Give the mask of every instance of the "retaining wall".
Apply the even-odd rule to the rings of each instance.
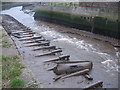
[[[117,20],[110,20],[106,18],[97,16],[93,17],[91,16],[79,15],[75,15],[71,14],[71,13],[58,11],[48,10],[37,9],[34,15],[34,18],[38,20],[41,20],[46,21],[52,23],[54,23],[62,25],[69,27],[76,28],[82,30],[88,31],[93,33],[102,35],[118,39],[120,39],[119,34],[120,36],[120,31],[118,31],[118,23],[120,26],[120,22]]]

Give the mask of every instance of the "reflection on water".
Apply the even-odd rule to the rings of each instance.
[[[16,7],[9,10],[2,11],[2,14],[8,14],[12,16],[20,22],[27,26],[28,27],[32,29],[36,32],[42,35],[46,38],[53,41],[54,42],[56,42],[65,43],[66,45],[69,44],[72,46],[76,46],[75,47],[86,51],[87,52],[91,53],[95,53],[99,55],[102,59],[103,58],[104,61],[101,61],[102,64],[106,66],[105,67],[109,70],[117,70],[118,72],[118,65],[116,64],[117,62],[115,61],[118,61],[119,55],[118,56],[119,52],[116,52],[116,56],[117,54],[116,58],[113,57],[107,53],[104,53],[99,50],[96,47],[95,49],[93,45],[89,43],[84,40],[80,40],[75,38],[72,38],[66,35],[64,35],[56,31],[55,30],[55,29],[49,27],[44,25],[38,25],[30,13],[30,16],[29,14],[25,14],[22,10],[21,12],[22,9],[22,6],[20,7]]]

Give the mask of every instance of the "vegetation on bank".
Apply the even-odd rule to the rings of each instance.
[[[67,8],[70,9],[68,8],[75,9],[71,11],[73,11],[77,9],[82,9],[80,10],[84,9],[86,13],[86,9],[88,12],[86,15],[84,12],[78,14],[92,16],[96,17],[94,16],[98,15],[97,16],[106,18],[112,20],[117,20],[118,18],[118,14],[120,14],[119,9],[118,11],[119,3],[117,2],[111,2],[113,3],[107,2],[85,2],[87,3],[83,2],[75,2],[77,3],[73,2],[75,3],[71,2],[67,3],[69,2],[64,3],[66,2],[61,3],[55,2],[43,2],[39,4],[41,5],[40,6],[43,8],[47,8],[45,7],[50,8],[54,8],[52,9],[60,8],[57,10],[61,10],[60,9],[63,11],[65,11],[61,9],[61,6],[63,9],[63,6],[66,10]],[[93,11],[93,13],[91,13],[88,11]]]
[[[79,5],[79,3],[75,3],[69,2],[68,3],[62,2],[64,3],[56,2],[52,3],[48,2],[50,3],[43,3],[42,5],[46,6],[44,5],[49,6],[54,6],[52,7],[56,6],[69,7],[78,7]]]
[[[43,10],[39,9],[37,10],[36,11],[34,17],[36,19],[38,19],[54,23],[61,24],[67,26],[68,26],[79,29],[87,31],[98,34],[111,37],[119,39],[118,38],[118,36],[120,33],[118,30],[118,26],[119,22],[118,20],[114,21],[110,20],[109,19],[97,16],[94,17],[82,16],[73,15],[69,13],[63,12],[59,12],[55,11]]]
[[[20,60],[18,56],[11,56],[13,57],[7,56],[3,56],[0,58],[2,61],[2,78],[3,82],[6,81],[8,82],[4,85],[3,83],[3,88],[17,88],[24,87],[25,83],[23,79],[22,81],[21,77],[20,79],[19,76],[22,72],[22,70],[24,67],[20,62]]]
[[[13,45],[11,41],[9,40],[9,36],[6,34],[4,29],[3,28],[2,29],[0,24],[0,26],[0,30],[1,28],[0,33],[0,49],[4,50],[8,50],[9,51],[4,51],[0,54],[2,54],[0,57],[0,76],[2,80],[0,80],[1,81],[0,84],[2,84],[2,86],[0,86],[0,88],[36,88],[38,86],[36,82],[35,84],[35,81],[31,80],[28,81],[33,81],[33,82],[29,84],[29,82],[23,79],[25,78],[20,76],[23,76],[23,71],[25,68],[25,67],[22,63],[20,57],[21,56],[18,56],[16,52],[13,51],[16,51],[15,48],[12,47]],[[13,55],[12,55],[8,53],[13,53]],[[24,77],[29,77],[27,76],[26,76]]]
[[[1,40],[0,43],[0,47],[7,48],[11,47],[13,44],[11,44],[6,41]],[[5,35],[6,34],[0,34],[0,39],[2,39]]]
[[[90,22],[86,20],[86,21],[79,16],[75,15],[70,15],[72,14],[64,12],[50,11],[46,10],[42,10],[38,9],[40,10],[36,10],[36,12],[34,16],[36,18],[43,17],[47,17],[56,19],[60,19],[66,21],[74,22],[79,23],[90,25]]]
[[[23,80],[20,78],[18,77],[21,75],[22,71],[22,69],[25,67],[21,64],[19,56],[2,56],[4,55],[0,56],[0,60],[2,63],[2,83],[3,81],[2,87],[5,88],[17,88],[24,87],[25,83],[24,80]],[[1,42],[0,40],[1,48],[8,48],[9,49],[10,48],[12,44],[11,44],[7,41],[3,40],[5,41],[2,40]],[[4,33],[2,36],[2,33],[0,39],[4,38],[5,37]]]
[[[29,4],[22,2],[2,2],[1,6],[2,8],[2,10],[9,9],[13,7],[20,6],[25,6]]]

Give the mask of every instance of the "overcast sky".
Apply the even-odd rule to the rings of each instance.
[[[79,2],[77,1],[84,2],[112,2],[110,1],[114,2],[112,1],[118,1],[116,2],[120,1],[120,0],[0,0],[3,2]]]

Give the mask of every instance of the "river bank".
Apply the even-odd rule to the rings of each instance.
[[[118,35],[119,36],[118,26],[119,22],[117,21],[113,21],[106,18],[101,17],[97,16],[91,17],[93,16],[87,16],[81,15],[71,14],[70,12],[60,11],[62,12],[51,10],[53,9],[49,10],[43,9],[40,8],[36,10],[34,16],[35,20],[40,20],[52,23],[54,23],[68,27],[74,28],[85,31],[90,32],[96,34],[97,34],[108,37],[119,39]]]
[[[83,29],[86,29],[81,27],[82,29],[75,29],[70,30],[72,29],[67,30],[63,29],[65,30],[58,30],[61,32],[65,33],[74,34],[87,37],[98,40],[98,41],[102,41],[110,44],[114,46],[114,45],[118,45],[119,47],[119,41],[120,43],[119,38],[119,33],[117,29],[118,29],[118,25],[117,22],[115,28],[116,26],[116,35],[113,35],[113,32],[111,35],[115,36],[117,39],[115,39],[111,37],[110,38],[108,32],[110,31],[106,32],[106,33],[105,37],[104,35],[99,35],[99,33],[96,33],[96,34],[93,32],[91,32],[92,26],[89,27],[90,30],[87,31],[85,30],[86,31],[82,30]],[[45,23],[52,25],[52,23],[55,27],[55,25],[58,26],[59,26],[60,23],[61,23],[61,24],[64,28],[65,24],[65,21],[63,24],[63,21],[61,22],[60,18],[57,22],[57,20],[53,20],[55,19],[54,15],[48,14],[50,13],[44,12],[47,10],[47,11],[51,9],[49,8],[50,9],[46,8],[44,7],[46,6],[41,7],[43,6],[24,6],[22,10],[26,13],[28,13],[28,14],[32,12],[36,12],[38,9],[38,12],[41,11],[42,8],[43,12],[42,15],[44,14],[45,15],[40,18],[40,19],[41,23],[43,21],[43,23]],[[90,18],[88,17],[84,17],[86,18],[87,21],[84,21],[84,23],[88,23],[88,24],[92,25],[89,21],[89,20]],[[75,27],[78,26],[76,27],[80,27],[80,26],[76,24],[75,23]],[[37,12],[35,16],[34,14],[35,18],[37,18]],[[38,19],[35,20],[39,21],[39,15],[38,14]],[[73,25],[69,25],[72,26],[74,28],[74,25],[72,24]],[[47,14],[47,17],[46,15],[46,14],[45,14],[44,13],[48,13]],[[63,18],[64,20],[65,15]],[[61,12],[60,14],[63,12],[59,11]],[[72,17],[72,15],[69,16]],[[45,21],[47,20],[48,21],[47,22]],[[53,19],[51,18],[54,17]],[[88,20],[87,19],[87,18],[89,18]],[[69,27],[68,25],[67,28]],[[47,19],[47,18],[48,17],[49,18]],[[42,20],[41,22],[41,18]],[[60,22],[58,21],[60,20]],[[103,31],[105,31],[104,29]],[[27,12],[28,11],[30,12]],[[48,16],[49,16],[51,17],[49,17]],[[87,26],[86,28],[87,29]],[[98,32],[98,29],[97,30]]]
[[[35,12],[34,17],[36,20],[40,20],[61,25],[69,27],[78,29],[82,31],[85,31],[100,35],[112,38],[120,39],[119,36],[120,33],[118,29],[119,23],[118,17],[119,11],[115,10],[111,11],[107,8],[102,9],[100,8],[87,7],[69,7],[61,6],[61,7],[56,5],[54,6],[55,3],[52,3],[52,5],[48,5],[51,3],[45,3],[45,5],[36,5],[35,8],[36,8]],[[111,17],[112,19],[108,18]],[[116,18],[118,19],[115,19]]]
[[[31,5],[31,4],[24,2],[1,2],[0,6],[2,10],[6,10],[12,8],[12,7],[23,6],[27,6]]]
[[[0,61],[2,62],[1,64],[2,74],[1,72],[2,76],[2,80],[1,81],[3,82],[0,82],[2,84],[1,87],[2,88],[36,88],[37,86],[37,84],[31,73],[31,72],[25,65],[23,61],[23,57],[22,59],[20,52],[19,54],[19,51],[16,46],[15,43],[5,30],[0,24],[0,49],[2,49],[0,57]]]
[[[15,7],[17,8],[13,8],[7,11],[1,12],[9,14],[18,20],[23,24],[30,28],[39,35],[41,35],[46,39],[51,41],[50,44],[50,45],[54,45],[58,47],[58,48],[62,48],[63,54],[69,54],[70,56],[70,60],[74,61],[77,60],[89,60],[93,62],[93,69],[91,73],[91,75],[94,79],[93,82],[95,81],[102,80],[104,83],[104,87],[107,88],[117,88],[118,86],[118,77],[117,68],[115,62],[117,61],[116,52],[113,46],[95,40],[87,38],[81,36],[75,37],[76,35],[66,34],[57,32],[58,29],[59,31],[59,28],[54,28],[50,26],[52,25],[47,26],[47,25],[41,22],[37,23],[33,18],[31,15],[23,13],[21,10],[23,8],[19,7]],[[34,74],[36,79],[41,83],[43,87],[56,88],[62,88],[60,87],[67,88],[82,88],[90,83],[80,76],[78,81],[78,77],[69,78],[64,80],[61,80],[55,83],[54,83],[52,78],[56,76],[53,72],[51,72],[45,71],[48,69],[48,65],[44,64],[43,66],[43,62],[46,60],[49,60],[49,58],[55,58],[54,56],[46,57],[34,58],[35,55],[39,53],[40,54],[47,52],[48,51],[44,51],[34,52],[30,50],[37,48],[35,47],[31,47],[27,48],[22,42],[18,41],[18,39],[13,37],[15,41],[17,46],[18,46],[19,50],[24,58],[24,61],[29,68]],[[15,14],[10,11],[13,11],[17,13],[17,15]],[[15,25],[11,23],[13,27],[17,26]],[[16,16],[19,15],[19,16],[22,14],[22,17],[20,17]],[[82,79],[83,81],[84,82],[80,83]],[[20,28],[17,29],[21,30]],[[9,24],[8,22],[7,26]],[[8,18],[7,21],[9,20]]]

